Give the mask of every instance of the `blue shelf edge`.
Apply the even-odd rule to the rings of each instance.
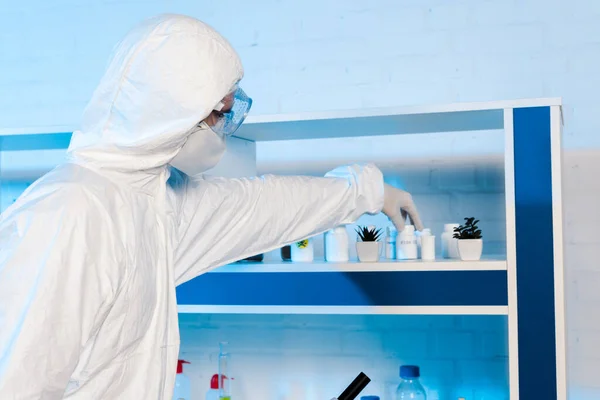
[[[300,274],[264,273],[259,274],[253,273],[204,274],[179,286],[177,290],[178,305],[267,306],[508,306],[507,279],[507,272],[502,270],[480,271],[403,271],[381,272],[309,272]]]

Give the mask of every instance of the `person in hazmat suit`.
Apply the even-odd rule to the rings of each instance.
[[[86,399],[170,399],[173,391],[179,348],[178,316],[175,291],[176,286],[212,269],[257,254],[263,253],[357,220],[362,214],[383,212],[401,229],[408,214],[419,230],[422,226],[409,193],[384,184],[382,173],[373,165],[352,165],[336,169],[323,178],[270,176],[249,179],[203,178],[200,174],[215,166],[225,150],[225,138],[236,130],[252,104],[239,85],[244,72],[239,57],[229,43],[209,26],[194,18],[178,15],[163,15],[146,20],[134,28],[116,47],[104,75],[85,110],[80,131],[74,132],[65,162],[32,184],[0,218],[0,400]]]

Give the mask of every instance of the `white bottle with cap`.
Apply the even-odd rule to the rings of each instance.
[[[441,238],[442,258],[450,258],[452,259],[459,258],[458,251],[458,240],[453,238],[454,232],[454,228],[461,226],[458,224],[444,224],[444,231],[442,234]]]
[[[328,262],[349,262],[349,236],[345,226],[339,226],[325,233],[325,260]]]
[[[418,254],[417,239],[415,234],[415,230],[413,225],[406,225],[404,229],[400,233],[397,238],[396,245],[396,258],[399,260],[404,260],[417,259]]]
[[[435,260],[435,236],[431,234],[430,229],[423,229],[419,238],[420,255],[422,260],[431,261]]]

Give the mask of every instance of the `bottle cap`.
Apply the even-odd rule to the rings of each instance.
[[[361,396],[360,400],[380,400],[380,397],[375,395],[368,395],[364,396]]]
[[[450,223],[448,224],[444,224],[444,230],[447,232],[453,232],[454,228],[457,228],[461,225],[459,224]]]
[[[180,359],[179,361],[178,359],[177,374],[182,374],[183,372],[183,364],[190,364],[190,362],[183,360]]]
[[[415,228],[414,225],[405,225],[405,227],[403,231],[401,232],[405,233],[409,233],[411,234],[415,232]]]
[[[404,379],[408,379],[419,378],[420,376],[420,369],[418,366],[408,365],[404,365],[400,367],[400,377]]]
[[[340,226],[333,228],[333,229],[329,231],[334,234],[342,234],[347,233],[347,231],[345,226]]]
[[[213,389],[219,389],[219,376],[218,374],[214,374],[211,379],[210,384],[210,388]],[[227,376],[223,375],[222,376],[221,383],[221,387],[223,387],[223,381],[224,379],[228,379]]]
[[[431,230],[429,228],[425,228],[420,232],[421,234],[421,236],[430,236],[431,234]]]

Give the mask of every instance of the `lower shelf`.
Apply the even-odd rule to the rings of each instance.
[[[227,342],[231,358],[230,364],[232,397],[247,400],[324,400],[337,396],[361,370],[372,380],[356,399],[364,395],[378,395],[383,400],[395,398],[395,391],[400,380],[398,374],[400,364],[419,365],[423,382],[428,392],[428,400],[439,399],[508,400],[508,318],[504,316],[348,315],[259,315],[213,314],[181,314],[179,320],[181,342],[180,358],[192,363],[185,366],[184,372],[192,378],[192,398],[203,399],[211,376],[218,371],[219,342]]]
[[[323,263],[303,264],[280,263],[276,264],[240,264],[228,267],[227,273],[207,273],[178,287],[177,295],[180,312],[289,313],[330,314],[394,313],[423,314],[506,314],[508,302],[506,261],[455,262],[442,261],[425,263],[411,262],[327,264]]]

